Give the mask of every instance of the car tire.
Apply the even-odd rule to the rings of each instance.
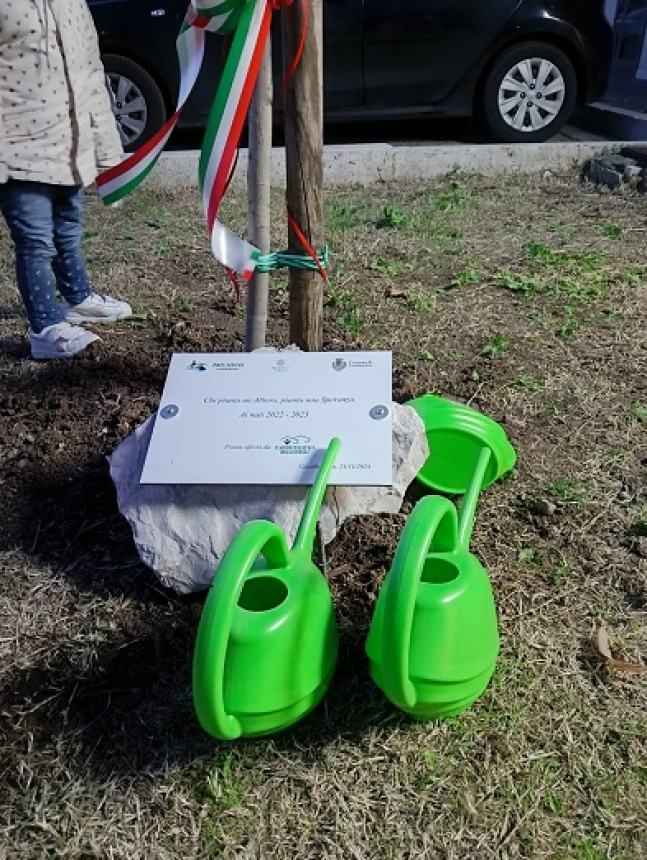
[[[572,62],[564,52],[555,46],[542,42],[526,42],[508,48],[496,58],[485,79],[480,102],[482,117],[489,132],[497,141],[514,143],[546,141],[560,131],[572,115],[577,100],[577,76]]]
[[[161,89],[149,72],[136,62],[126,57],[114,54],[107,54],[102,56],[113,108],[125,150],[130,153],[148,141],[167,119],[167,109]]]

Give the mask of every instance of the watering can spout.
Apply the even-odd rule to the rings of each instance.
[[[320,466],[314,482],[311,487],[303,513],[300,521],[293,548],[294,550],[304,552],[311,555],[313,549],[317,523],[319,518],[321,508],[327,487],[328,478],[337,458],[341,445],[341,440],[335,437],[330,442]]]
[[[475,469],[460,509],[458,527],[458,547],[467,552],[469,548],[476,514],[476,510],[488,467],[491,457],[491,451],[489,447],[484,446],[481,450]]]

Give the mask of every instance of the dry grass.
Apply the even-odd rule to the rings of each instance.
[[[470,402],[504,422],[520,454],[516,474],[484,495],[473,545],[492,575],[500,617],[503,650],[494,682],[481,701],[460,718],[441,724],[415,725],[394,712],[369,683],[362,648],[376,590],[392,555],[405,517],[372,517],[348,523],[329,551],[329,565],[343,636],[339,673],[325,705],[292,732],[273,739],[222,746],[201,734],[192,715],[189,681],[192,644],[202,599],[180,600],[162,592],[138,562],[118,514],[100,457],[151,410],[172,348],[236,347],[243,317],[212,270],[194,194],[165,197],[142,193],[123,210],[101,215],[91,206],[87,250],[96,286],[128,297],[148,315],[129,328],[116,328],[96,361],[59,375],[25,360],[7,253],[0,263],[0,294],[6,321],[0,371],[16,413],[0,456],[3,480],[30,503],[14,524],[21,496],[13,496],[4,531],[0,604],[1,856],[9,858],[361,858],[547,858],[637,860],[645,856],[647,689],[644,677],[611,677],[597,662],[588,641],[599,620],[607,623],[615,651],[632,660],[647,658],[647,418],[645,310],[647,206],[644,197],[599,194],[564,176],[540,183],[469,177],[428,187],[345,192],[329,201],[330,238],[336,264],[326,309],[329,344],[394,349],[397,397],[435,390]],[[56,402],[41,416],[37,398],[91,398],[86,426],[69,428],[58,421]],[[284,279],[274,279],[272,342],[284,341],[286,303]],[[20,468],[25,425],[45,454]],[[228,222],[241,227],[244,204],[235,198],[228,203]],[[127,363],[129,379],[119,379],[117,359]],[[277,194],[276,237],[284,232]],[[225,335],[212,328],[210,318],[229,326]]]

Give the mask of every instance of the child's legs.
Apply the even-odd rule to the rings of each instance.
[[[62,321],[63,313],[56,297],[56,283],[52,267],[52,260],[56,253],[53,238],[53,208],[52,197],[55,187],[43,184],[11,180],[0,185],[0,208],[7,222],[15,246],[17,283],[32,330],[37,333],[46,327]]]
[[[91,289],[87,276],[81,248],[82,234],[82,207],[80,187],[60,186],[54,198],[53,218],[54,226],[54,242],[57,254],[53,262],[57,285],[63,297],[72,305],[79,304],[90,295]]]

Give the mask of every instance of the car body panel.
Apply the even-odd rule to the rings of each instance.
[[[480,0],[413,0],[397,5],[390,0],[372,0],[365,5],[364,44],[364,82],[367,107],[389,104],[400,106],[436,105],[446,97],[475,65],[519,4],[520,0],[491,0],[485,3]],[[460,42],[460,51],[455,50]]]
[[[175,42],[187,3],[181,0],[114,0],[89,0],[88,4],[92,13],[97,30],[102,54],[120,54],[138,62],[149,71],[160,87],[169,108],[175,100],[178,89],[179,76]]]
[[[614,43],[613,60],[609,86],[605,94],[605,100],[615,107],[638,112],[645,112],[647,104],[647,0],[618,0],[617,4],[609,10],[614,23]]]

